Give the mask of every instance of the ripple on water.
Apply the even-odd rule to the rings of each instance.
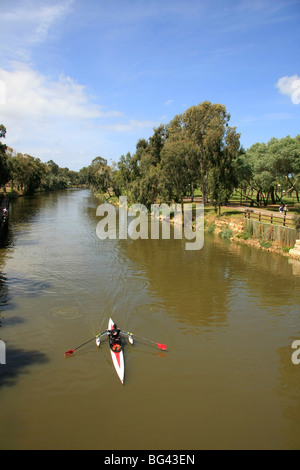
[[[57,317],[63,318],[66,320],[72,320],[80,318],[83,316],[83,313],[79,311],[80,310],[76,307],[56,307],[50,311],[52,316]]]

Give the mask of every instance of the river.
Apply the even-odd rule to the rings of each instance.
[[[70,190],[20,198],[11,204],[8,234],[5,245],[0,250],[0,338],[6,346],[6,364],[0,364],[0,449],[88,449],[121,450],[158,449],[300,449],[300,366],[292,362],[292,342],[300,337],[299,309],[300,301],[300,265],[281,256],[243,245],[229,243],[207,233],[202,250],[187,251],[183,240],[100,240],[96,234],[98,202],[88,190]],[[125,384],[121,384],[113,367],[106,337],[98,350],[93,340],[66,359],[65,351],[75,348],[107,328],[109,316],[123,329],[157,342],[167,344],[167,352],[137,338],[133,346],[125,342]]]

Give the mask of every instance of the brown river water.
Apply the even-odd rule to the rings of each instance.
[[[96,234],[98,202],[88,190],[72,190],[18,199],[11,204],[8,236],[0,252],[0,338],[6,346],[6,364],[0,364],[0,449],[97,449],[101,450],[270,449],[300,449],[300,365],[292,362],[292,342],[300,338],[300,262],[243,245],[233,244],[206,233],[202,250],[187,251],[183,240],[99,240]],[[121,328],[157,342],[167,344],[167,351],[162,351],[152,344],[139,339],[131,346],[124,338],[125,384],[121,384],[113,367],[106,337],[98,350],[93,340],[66,359],[65,351],[75,348],[107,328],[109,316]]]

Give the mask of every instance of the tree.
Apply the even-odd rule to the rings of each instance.
[[[230,114],[226,110],[225,106],[220,104],[213,104],[208,101],[205,101],[197,106],[193,106],[188,109],[181,115],[175,116],[169,130],[173,133],[177,133],[184,134],[184,138],[192,142],[198,151],[193,154],[194,161],[193,166],[197,163],[197,176],[201,186],[202,194],[202,202],[206,204],[208,196],[208,183],[210,170],[218,165],[219,161],[219,156],[228,144],[225,137],[229,131],[227,129],[230,118]],[[232,134],[235,134],[235,128],[230,128]],[[229,154],[229,147],[227,150],[227,157]],[[236,134],[236,139],[238,142],[238,134]]]
[[[209,185],[210,195],[216,211],[219,207],[219,215],[221,206],[227,203],[234,189],[238,186],[240,180],[239,175],[240,163],[239,156],[244,152],[240,147],[240,141],[239,143],[240,134],[236,134],[236,128],[226,127],[224,138],[224,145],[221,145],[212,156],[212,166],[209,175]]]
[[[152,204],[155,203],[160,194],[162,188],[161,183],[161,168],[160,164],[162,156],[162,152],[166,141],[166,130],[165,126],[161,124],[158,128],[154,128],[154,132],[148,141],[141,139],[136,143],[136,153],[132,157],[130,161],[131,175],[131,198],[133,202],[141,203],[148,207]]]
[[[128,197],[128,193],[130,184],[132,180],[131,155],[129,151],[126,155],[126,156],[122,155],[118,163],[118,179],[120,183],[121,187],[125,188],[127,197]]]
[[[3,145],[0,141],[0,184],[1,186],[7,183],[10,179],[10,168],[8,159],[6,153],[7,147],[4,143]],[[0,138],[5,138],[6,134],[6,129],[2,123],[0,126]]]
[[[183,204],[183,197],[187,192],[193,181],[193,172],[191,171],[190,162],[193,161],[193,156],[195,152],[195,148],[192,142],[182,139],[180,140],[172,139],[166,143],[162,151],[161,166],[161,173],[162,183],[168,195],[168,199],[172,199]]]
[[[53,175],[58,175],[60,169],[58,165],[52,160],[49,160],[46,164],[50,170]]]
[[[236,127],[229,127],[228,123],[230,119],[230,115],[226,110],[225,106],[220,104],[213,104],[208,101],[205,101],[197,106],[193,106],[186,110],[183,114],[175,116],[167,128],[168,132],[167,137],[169,141],[177,142],[181,146],[185,143],[189,142],[189,151],[186,151],[186,164],[188,169],[191,188],[199,182],[202,192],[202,202],[206,203],[209,195],[209,191],[213,191],[213,199],[218,206],[229,197],[229,193],[234,189],[232,187],[234,179],[231,172],[236,164],[236,160],[240,150],[240,144],[239,140],[240,136],[236,131]]]
[[[194,189],[197,185],[199,181],[199,174],[200,154],[197,145],[190,138],[185,128],[182,115],[176,115],[170,122],[167,127],[167,141],[165,145],[166,152],[162,151],[164,163],[165,161],[165,157],[169,154],[170,157],[170,146],[174,148],[177,147],[181,156],[183,166],[182,168],[185,173],[186,182],[184,182],[185,190],[185,194],[189,188],[191,195],[193,201]],[[177,153],[177,159],[178,157],[178,151]],[[180,170],[179,166],[177,170]]]
[[[147,166],[147,171],[145,171],[146,167],[144,165],[140,177],[134,181],[132,185],[132,189],[131,198],[133,202],[137,202],[144,205],[149,209],[152,204],[156,202],[160,194],[159,188],[161,180],[160,170],[159,166],[151,165],[151,164]]]
[[[149,138],[149,144],[146,149],[146,151],[151,157],[151,163],[156,166],[156,165],[160,163],[161,159],[161,153],[163,149],[166,139],[167,134],[165,126],[161,123],[158,127],[153,129],[154,130],[154,134]]]
[[[279,140],[275,138],[271,139],[268,143],[268,152],[272,163],[273,170],[276,175],[278,181],[280,181],[281,189],[284,184],[284,189],[288,192],[295,191],[298,203],[299,201],[300,179],[300,135],[297,135],[294,139],[288,136]]]
[[[33,194],[41,187],[41,183],[46,171],[46,165],[40,161],[41,160],[30,155],[18,153],[17,156],[12,158],[12,174],[14,180],[16,180],[21,184],[24,191],[24,194],[29,195]]]
[[[246,159],[251,167],[252,173],[252,178],[250,183],[257,192],[257,203],[259,204],[262,198],[264,205],[267,205],[270,197],[273,203],[280,199],[282,194],[277,195],[277,190],[280,186],[281,192],[283,189],[287,192],[295,191],[299,203],[300,163],[300,134],[294,138],[288,136],[279,140],[273,137],[267,144],[263,143],[257,143],[251,146],[246,152]]]
[[[88,168],[88,181],[90,185],[95,190],[104,193],[108,191],[111,183],[111,168],[107,165],[107,160],[100,156],[95,158],[94,158],[91,164]]]

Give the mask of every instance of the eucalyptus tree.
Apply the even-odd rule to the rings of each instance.
[[[220,212],[220,207],[227,203],[234,190],[242,180],[244,175],[244,171],[241,171],[241,158],[244,152],[240,145],[240,134],[237,133],[235,127],[231,128],[230,126],[226,127],[224,135],[222,137],[223,144],[218,147],[212,154],[211,163],[211,168],[209,174],[209,183],[208,185],[211,199],[215,209],[219,208],[219,214]]]
[[[206,204],[208,196],[208,180],[209,174],[212,164],[212,158],[215,153],[219,151],[220,146],[225,127],[230,118],[226,111],[225,105],[213,104],[208,101],[206,101],[196,106],[192,106],[183,113],[181,118],[186,135],[196,146],[198,151],[198,176],[202,192],[202,202]]]
[[[186,160],[190,175],[190,181],[196,181],[200,184],[202,195],[202,202],[206,203],[208,199],[209,191],[213,189],[214,199],[218,205],[224,200],[228,198],[229,193],[232,189],[234,180],[233,175],[237,158],[240,152],[240,134],[236,133],[236,128],[229,126],[230,115],[226,110],[226,106],[219,104],[213,104],[209,101],[205,101],[197,106],[193,106],[187,109],[183,114],[175,116],[168,127],[169,135],[169,139],[175,141],[177,136],[178,142],[189,142],[189,150],[186,155]]]
[[[117,175],[120,186],[126,190],[126,195],[128,198],[128,194],[130,189],[130,185],[132,181],[133,177],[132,164],[132,158],[130,152],[129,152],[125,155],[127,156],[122,155],[118,163],[118,173]]]
[[[132,175],[131,194],[132,201],[141,203],[148,207],[159,199],[163,194],[163,188],[161,176],[161,164],[162,154],[166,140],[167,132],[166,127],[162,124],[153,129],[154,133],[148,140],[142,139],[139,140],[136,146],[136,151],[131,160]]]
[[[112,175],[111,168],[108,164],[106,159],[102,157],[98,156],[98,157],[94,158],[92,162],[89,166],[87,171],[88,175],[87,177],[89,185],[96,191],[100,191],[102,194],[108,191],[111,184]]]
[[[168,196],[169,200],[173,199],[177,202],[183,203],[183,198],[188,192],[193,196],[194,185],[197,183],[197,172],[198,150],[194,143],[186,137],[182,127],[178,126],[179,122],[177,117],[174,122],[171,122],[168,128],[169,135],[161,154],[161,162],[160,166],[161,172],[161,188]]]
[[[25,195],[30,195],[34,194],[37,190],[41,188],[42,181],[44,176],[46,172],[46,165],[42,163],[40,159],[27,154],[18,153],[17,155],[11,158],[12,176],[13,181],[20,185]]]
[[[269,141],[267,146],[270,160],[272,165],[273,171],[276,175],[278,185],[288,193],[295,192],[298,203],[299,203],[300,179],[300,135],[298,135],[294,138],[289,136],[279,139],[274,138]]]
[[[257,202],[263,201],[264,205],[267,205],[270,198],[273,203],[282,198],[283,190],[287,193],[294,191],[299,203],[300,165],[300,134],[294,138],[288,136],[281,139],[272,138],[268,143],[256,143],[249,148],[246,152],[246,158],[252,169],[252,178],[250,183],[257,192]],[[280,195],[278,196],[277,191],[280,187]]]

